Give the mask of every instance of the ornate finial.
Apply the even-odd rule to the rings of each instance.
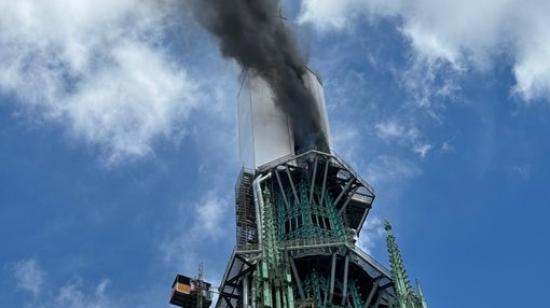
[[[418,303],[419,303],[421,308],[427,308],[427,303],[423,293],[423,291],[421,287],[420,283],[418,280],[416,281],[418,296],[417,294]]]
[[[384,220],[384,229],[388,232],[390,232],[392,229],[392,227],[388,220]]]

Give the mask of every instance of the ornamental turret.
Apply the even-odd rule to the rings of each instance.
[[[395,236],[393,234],[391,225],[386,219],[385,224],[385,229],[387,233],[387,246],[392,276],[395,288],[395,300],[392,307],[395,308],[428,308],[422,290],[418,281],[417,282],[417,292],[415,293],[412,288],[408,276]]]

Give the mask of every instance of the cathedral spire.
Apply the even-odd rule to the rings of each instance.
[[[412,289],[404,263],[399,250],[395,236],[393,234],[391,224],[386,220],[384,226],[388,236],[386,238],[389,257],[396,293],[395,301],[393,305],[394,308],[427,308],[427,306],[423,293],[417,281],[418,295]]]
[[[418,280],[416,281],[417,287],[418,296],[417,297],[421,308],[427,308],[427,303],[423,293],[423,291],[420,285],[420,283]]]

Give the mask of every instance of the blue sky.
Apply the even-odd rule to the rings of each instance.
[[[177,272],[194,274],[199,262],[205,262],[207,278],[218,283],[234,244],[233,189],[239,167],[235,119],[239,67],[220,58],[215,41],[194,23],[183,1],[91,0],[0,1],[0,243],[0,307],[167,307],[169,285]],[[549,227],[550,132],[550,5],[543,1],[464,1],[441,4],[438,0],[404,1],[350,0],[284,1],[289,26],[294,29],[313,69],[323,78],[335,151],[359,171],[376,189],[377,198],[366,229],[360,236],[360,245],[387,264],[381,220],[391,219],[411,276],[420,279],[431,307],[537,307],[546,289]]]

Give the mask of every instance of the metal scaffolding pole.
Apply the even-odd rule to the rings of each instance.
[[[332,303],[334,292],[335,282],[336,266],[337,258],[337,254],[335,253],[333,253],[332,258],[331,272],[330,281],[330,293],[328,301],[328,303]]]
[[[345,259],[344,268],[343,288],[342,293],[342,298],[341,305],[344,306],[346,301],[347,295],[348,282],[349,264],[349,255],[346,255]]]

